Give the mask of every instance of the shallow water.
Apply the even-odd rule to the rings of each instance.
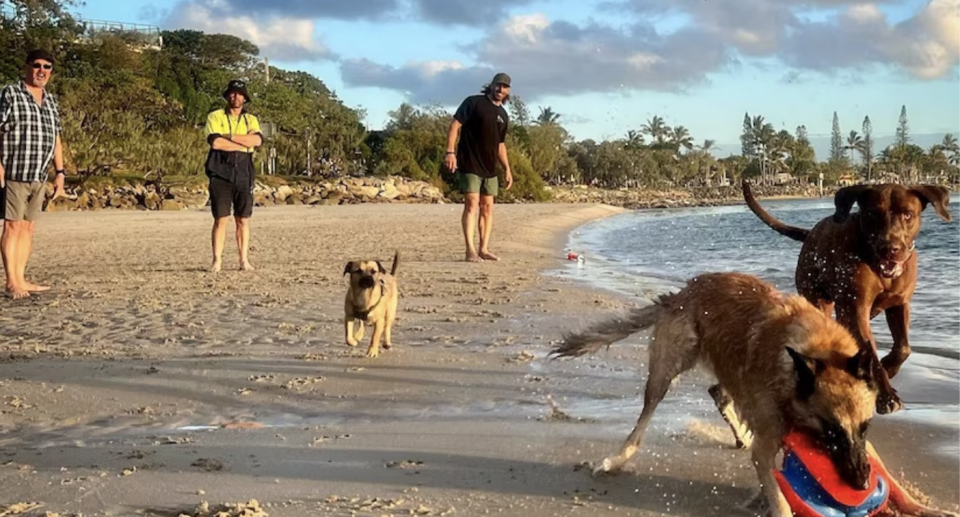
[[[554,274],[575,279],[639,299],[648,299],[660,293],[678,290],[688,278],[704,272],[719,271],[737,271],[755,275],[770,282],[783,292],[796,293],[793,276],[801,243],[779,235],[760,221],[745,205],[736,206],[635,211],[587,224],[571,234],[567,250],[585,255],[583,264],[572,262]],[[910,342],[914,351],[893,383],[908,406],[895,416],[960,428],[960,241],[958,196],[953,195],[950,204],[953,222],[945,223],[930,208],[923,213],[922,229],[917,241],[920,273],[911,308]],[[771,214],[790,225],[808,228],[833,212],[833,198],[823,199],[766,201],[760,202]],[[892,341],[885,319],[879,316],[872,321],[872,328],[883,352]]]

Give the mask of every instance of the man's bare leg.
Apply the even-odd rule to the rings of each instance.
[[[462,216],[462,227],[464,235],[466,248],[465,260],[472,262],[481,262],[482,260],[477,253],[474,243],[474,237],[478,218],[480,197],[478,193],[470,192],[464,194],[464,210]]]
[[[493,218],[494,197],[489,195],[482,195],[480,198],[479,209],[480,213],[479,218],[479,227],[480,239],[479,254],[480,258],[487,260],[498,261],[500,258],[489,250],[490,239],[492,234]]]
[[[34,221],[24,221],[19,240],[18,247],[18,253],[19,255],[17,263],[18,268],[17,273],[21,284],[27,292],[41,292],[50,290],[50,286],[36,284],[29,282],[25,279],[25,269],[32,251],[32,244],[34,232]]]
[[[210,271],[215,273],[220,271],[222,267],[222,257],[224,246],[227,217],[219,217],[214,220],[212,232],[212,238],[213,260],[210,269]]]
[[[21,226],[22,221],[14,221],[4,220],[2,237],[0,237],[0,250],[2,254],[6,280],[5,293],[9,298],[18,299],[29,297],[29,293],[21,283],[18,274],[19,267],[18,262],[20,256],[19,249]]]
[[[255,269],[249,262],[249,251],[250,229],[249,218],[235,218],[236,224],[236,237],[240,260],[240,269],[244,271],[251,271]]]

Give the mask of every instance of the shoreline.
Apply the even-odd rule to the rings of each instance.
[[[630,298],[545,273],[565,265],[564,248],[570,233],[587,222],[628,210],[598,205],[499,205],[493,248],[505,259],[499,263],[467,264],[460,262],[459,205],[371,205],[279,207],[256,211],[253,222],[253,273],[226,270],[216,276],[205,272],[210,219],[208,211],[63,213],[45,216],[38,226],[31,274],[56,286],[52,293],[21,303],[0,301],[0,325],[9,339],[0,346],[0,437],[2,505],[38,500],[44,511],[90,515],[178,515],[207,500],[211,505],[257,499],[271,517],[314,515],[375,516],[421,510],[423,515],[611,516],[706,515],[731,512],[757,490],[748,452],[733,450],[731,439],[710,401],[687,403],[668,397],[635,461],[623,475],[597,481],[579,466],[615,451],[637,417],[634,408],[642,396],[642,348],[626,342],[596,356],[574,361],[546,361],[543,357],[562,333],[632,306]],[[388,258],[400,247],[401,308],[393,348],[374,361],[342,343],[343,262],[364,257]],[[885,460],[945,506],[957,498],[957,465],[927,455],[913,436],[933,437],[942,432],[881,419],[872,433]],[[677,394],[705,393],[702,376],[692,375],[678,381]]]

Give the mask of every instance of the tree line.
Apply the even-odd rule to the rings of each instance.
[[[381,131],[365,127],[363,110],[346,106],[321,80],[308,73],[268,66],[253,43],[234,36],[189,30],[162,31],[162,45],[152,45],[136,32],[91,30],[71,15],[69,0],[16,0],[0,17],[0,80],[7,84],[20,76],[23,56],[32,48],[43,47],[54,51],[58,59],[51,88],[61,102],[67,167],[83,177],[118,173],[160,177],[202,175],[206,144],[201,131],[208,111],[224,106],[220,94],[230,78],[245,78],[253,98],[249,110],[273,130],[256,158],[257,168],[291,176],[385,175],[398,174],[443,185],[439,178],[452,111],[438,105],[416,106],[405,103],[390,113],[390,120]],[[549,107],[538,107],[535,115],[520,96],[514,95],[508,104],[511,126],[507,142],[516,185],[509,195],[534,200],[546,199],[546,183],[584,183],[607,187],[671,187],[719,184],[746,176],[765,181],[814,181],[822,172],[829,182],[849,175],[877,180],[894,174],[903,179],[945,174],[956,183],[958,147],[952,134],[927,151],[910,142],[905,106],[902,111],[895,144],[884,150],[875,149],[869,117],[865,118],[860,132],[851,131],[844,140],[835,113],[829,160],[819,161],[803,125],[794,132],[778,131],[760,115],[744,114],[741,154],[717,159],[715,139],[695,140],[684,125],[670,125],[663,116],[654,116],[616,140],[574,139],[563,126],[563,116]]]

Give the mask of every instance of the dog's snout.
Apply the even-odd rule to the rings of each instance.
[[[361,288],[372,288],[375,284],[375,280],[372,275],[365,274],[361,276],[358,283]]]

